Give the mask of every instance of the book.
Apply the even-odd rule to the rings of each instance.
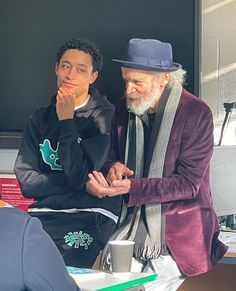
[[[101,271],[92,269],[84,268],[79,268],[68,266],[67,265],[67,270],[69,274],[73,277],[77,284],[79,284],[80,281],[85,280],[90,280],[104,278],[106,273]]]
[[[118,274],[102,271],[91,269],[71,267],[67,266],[67,269],[69,273],[81,289],[81,290],[92,291],[111,291],[126,290],[126,289],[142,285],[143,284],[157,279],[157,274],[153,273],[122,273]]]

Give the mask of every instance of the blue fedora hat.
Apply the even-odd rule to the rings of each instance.
[[[172,47],[170,43],[165,43],[158,40],[152,39],[146,39],[134,38],[129,40],[127,48],[122,57],[122,59],[111,59],[114,61],[120,63],[122,67],[134,68],[137,69],[154,71],[167,72],[178,70],[181,66],[180,64],[173,62],[172,53]]]

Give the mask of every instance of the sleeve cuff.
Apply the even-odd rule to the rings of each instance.
[[[128,205],[128,207],[137,206],[141,204],[140,202],[142,201],[141,181],[140,179],[132,178],[130,179],[131,183],[131,186],[129,194]]]

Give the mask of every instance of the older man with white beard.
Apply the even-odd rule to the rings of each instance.
[[[218,239],[219,230],[217,217],[212,206],[209,182],[209,165],[213,149],[213,123],[211,111],[207,105],[182,87],[185,74],[180,65],[172,61],[172,45],[153,39],[135,39],[130,40],[122,59],[115,61],[121,64],[122,76],[126,85],[125,90],[126,96],[118,102],[112,124],[112,134],[109,158],[105,165],[103,174],[95,171],[89,175],[87,186],[88,192],[97,197],[102,198],[108,196],[124,195],[124,202],[119,226],[111,238],[117,240],[122,239],[135,241],[134,257],[132,267],[132,271],[154,272],[158,273],[158,280],[152,283],[145,284],[146,290],[157,290],[172,291],[177,289],[186,276],[194,276],[208,271],[219,261],[226,251],[227,247]],[[100,265],[105,268],[109,268],[109,248],[105,247]]]

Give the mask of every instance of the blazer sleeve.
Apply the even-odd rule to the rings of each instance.
[[[40,221],[36,218],[29,218],[29,219],[26,225],[24,233],[22,254],[23,278],[25,284],[26,290],[37,291],[79,291],[80,289],[76,284],[74,280],[70,276],[67,271],[63,260],[58,250],[53,242],[49,236],[42,228]]]
[[[208,179],[204,177],[208,172],[209,167],[214,145],[213,136],[213,120],[211,111],[207,105],[199,101],[200,102],[194,102],[183,111],[178,112],[180,117],[186,116],[184,120],[180,118],[175,121],[176,126],[174,131],[171,132],[173,139],[178,140],[178,142],[172,142],[168,144],[167,155],[172,155],[172,158],[166,156],[166,161],[168,160],[168,167],[174,169],[162,178],[153,178],[131,179],[131,186],[128,205],[131,206],[149,203],[166,202],[184,200],[190,200],[196,197],[203,182],[209,184]],[[175,157],[171,154],[176,151],[177,153]],[[165,168],[167,166],[165,161]]]

